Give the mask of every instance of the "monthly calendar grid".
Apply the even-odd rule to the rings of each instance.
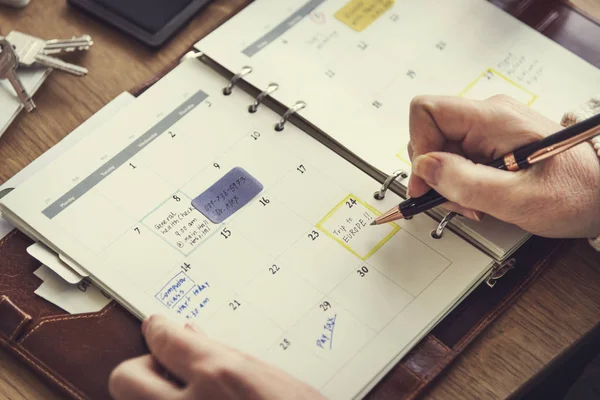
[[[311,288],[318,297],[303,309],[289,326],[282,325],[280,321],[265,311],[259,303],[238,288],[233,288],[225,281],[219,281],[224,285],[221,289],[221,297],[212,313],[203,320],[202,325],[208,327],[224,313],[231,312],[228,308],[231,304],[227,298],[240,300],[242,305],[250,306],[253,312],[278,329],[277,337],[269,342],[257,356],[263,356],[273,351],[279,351],[278,346],[280,340],[287,340],[286,346],[290,345],[290,335],[294,337],[301,334],[304,321],[309,319],[323,303],[333,303],[336,311],[335,316],[344,315],[360,324],[364,332],[371,338],[377,335],[416,298],[376,266],[372,265],[366,261],[379,247],[393,236],[401,229],[397,226],[374,248],[364,258],[347,246],[343,246],[324,225],[335,212],[339,205],[323,215],[319,222],[308,219],[304,214],[289,206],[286,200],[279,197],[276,190],[280,183],[295,173],[303,173],[295,164],[286,168],[281,165],[273,166],[283,171],[280,177],[271,183],[260,196],[264,199],[268,199],[275,204],[279,203],[284,210],[305,223],[310,229],[304,232],[277,253],[266,255],[275,263],[279,263],[289,251],[295,248],[314,229],[321,233],[319,240],[325,240],[326,246],[340,246],[351,253],[355,262],[347,267],[347,271],[336,280],[335,285],[324,291],[315,286],[303,276],[298,273],[297,267],[287,266],[287,279]],[[381,327],[373,322],[365,322],[359,313],[346,301],[337,299],[335,294],[352,279],[353,274],[364,274],[364,270],[374,274],[378,274],[392,286],[397,293],[404,293],[405,299],[410,299],[393,309],[393,313],[386,315],[387,320]],[[154,214],[177,196],[181,197],[182,203],[189,204],[194,194],[189,192],[187,188],[190,183],[202,176],[205,171],[210,169],[211,161],[205,161],[199,172],[180,185],[174,186],[167,181],[168,186],[172,187],[171,194],[139,218],[120,235],[105,246],[101,252],[105,251],[138,225],[144,226],[155,234],[151,235],[159,239],[181,255],[173,259],[173,265],[165,266],[161,279],[163,283],[171,273],[166,271],[179,271],[177,265],[182,260],[186,265],[193,258],[197,260],[202,255],[195,255],[196,250],[212,240],[219,240],[213,236],[223,229],[235,225],[236,221],[247,213],[250,204],[255,204],[259,197],[254,198],[251,203],[229,217],[227,221],[217,224],[213,224],[212,232],[190,250],[186,251],[181,250],[154,229],[149,219]],[[350,358],[340,365],[340,361],[334,361],[324,354],[309,350],[307,342],[303,341],[294,344],[294,338],[291,345],[300,346],[322,363],[332,372],[320,387],[324,386],[340,372],[344,365],[355,357],[369,343],[370,339],[362,339],[350,350],[342,354]],[[338,187],[341,192],[347,193],[346,198],[336,200],[342,203],[349,199],[356,199],[358,203],[371,213],[379,213],[376,209],[347,190],[342,184],[332,181],[330,177],[306,160],[299,154],[294,154],[304,170],[309,169],[313,174],[324,177],[329,185]],[[243,144],[248,131],[236,135],[237,140],[228,147],[217,159],[225,158],[227,154]],[[146,169],[146,174],[152,174],[156,179],[165,180],[157,172],[158,165],[136,162],[138,169]],[[93,188],[92,192],[96,191],[106,200],[133,218],[134,216],[129,211],[105,196],[99,188]],[[257,269],[249,280],[245,282],[245,286],[252,287],[265,272]],[[245,232],[239,230],[234,233],[253,246],[257,245],[252,236],[248,236]],[[413,234],[406,233],[437,254],[440,254]],[[185,139],[185,135],[180,135],[175,127],[170,127],[169,131],[176,132],[180,139]],[[169,308],[169,312],[174,312],[181,298]],[[188,297],[194,288],[185,290],[183,298]],[[261,140],[270,140],[274,138],[268,134],[262,136]],[[200,264],[200,276],[208,271]],[[296,153],[293,148],[286,148],[286,152]],[[332,328],[330,340],[334,337]],[[276,281],[267,285],[277,285]],[[302,187],[298,187],[298,191],[302,191]],[[275,338],[275,332],[271,335]],[[264,264],[265,269],[269,266]],[[433,279],[437,279],[438,274]],[[343,322],[343,318],[338,321]]]

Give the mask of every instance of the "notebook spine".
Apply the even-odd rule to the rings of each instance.
[[[238,81],[242,79],[253,71],[251,66],[243,66],[240,71],[241,72],[236,73],[229,81],[228,85],[227,86],[223,88],[223,94],[227,96],[231,94],[235,85],[236,85]]]
[[[251,113],[255,113],[258,109],[258,108],[265,98],[269,96],[279,88],[279,85],[276,83],[270,83],[265,90],[260,93],[255,99],[254,103],[250,105],[249,104],[248,111]]]
[[[292,115],[307,107],[307,102],[299,100],[283,114],[279,122],[275,124],[274,129],[279,132],[284,130],[285,125]],[[255,113],[264,100],[279,88],[279,84],[272,82],[267,85],[266,89],[259,93],[252,104],[249,105],[247,109],[249,113]],[[241,70],[232,77],[222,91],[223,95],[227,96],[231,94],[237,83],[252,72],[252,67],[246,65],[241,68]],[[202,59],[205,53],[193,50],[188,52],[180,59],[180,63],[188,59]]]

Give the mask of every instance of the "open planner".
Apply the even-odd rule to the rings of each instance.
[[[57,253],[77,274],[86,277],[140,319],[159,312],[179,322],[191,321],[210,335],[274,365],[320,390],[327,398],[362,398],[429,332],[502,262],[530,237],[524,231],[489,218],[478,224],[457,219],[439,240],[430,235],[438,226],[441,211],[381,226],[368,226],[376,216],[402,201],[407,178],[401,175],[383,199],[373,197],[388,174],[399,169],[410,175],[410,162],[405,150],[408,139],[408,106],[416,94],[451,94],[483,99],[495,94],[509,94],[558,122],[564,111],[587,100],[600,77],[597,69],[485,1],[301,0],[257,0],[194,46],[198,50],[120,111],[115,116],[0,200],[2,215],[30,237]]]

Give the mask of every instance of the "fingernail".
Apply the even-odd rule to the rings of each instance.
[[[141,328],[142,334],[144,334],[145,335],[148,325],[153,317],[155,317],[152,315],[146,319],[142,322]]]
[[[413,162],[413,173],[422,178],[427,183],[431,185],[437,184],[439,171],[441,167],[441,163],[436,159],[432,157],[426,155],[422,155],[415,158]]]
[[[410,195],[412,188],[412,180],[413,179],[409,180],[409,182],[407,186],[407,189],[406,194],[407,198],[409,198],[412,196]]]
[[[197,332],[197,329],[192,324],[188,323],[185,324],[185,329],[188,329],[194,332]]]

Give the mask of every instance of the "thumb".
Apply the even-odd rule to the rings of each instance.
[[[427,184],[451,202],[455,203],[464,208],[479,211],[502,219],[509,217],[514,207],[513,199],[517,183],[517,174],[512,172],[504,171],[473,162],[456,154],[443,152],[432,152],[417,157],[413,160],[412,173],[424,180]]]

